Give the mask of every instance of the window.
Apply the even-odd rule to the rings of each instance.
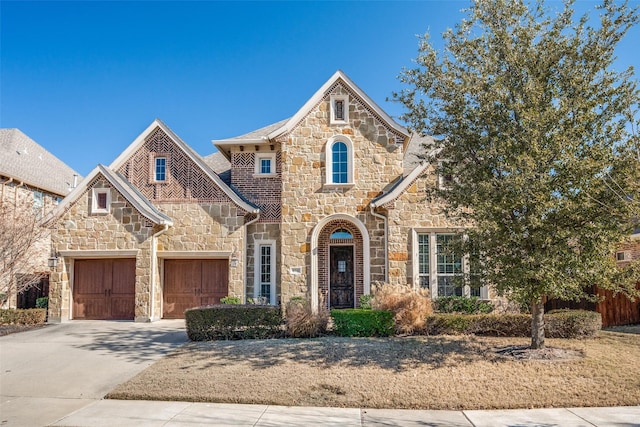
[[[330,139],[327,144],[326,149],[326,184],[330,185],[335,184],[340,185],[345,184],[349,185],[353,184],[353,147],[351,141],[344,136],[338,136]]]
[[[155,181],[158,182],[162,182],[166,181],[166,176],[167,158],[165,157],[156,157],[155,160]]]
[[[624,261],[631,258],[630,255],[628,258],[626,252],[617,252],[616,255],[616,260],[619,261]]]
[[[265,154],[256,154],[255,161],[255,167],[254,171],[256,175],[268,175],[272,176],[276,174],[275,165],[275,153],[267,153]]]
[[[110,204],[110,190],[107,188],[94,188],[92,191],[92,197],[91,210],[92,214],[104,214],[109,212]]]
[[[432,298],[444,296],[475,296],[487,299],[488,291],[486,287],[478,288],[462,285],[460,281],[463,277],[463,272],[473,274],[470,267],[477,268],[478,263],[472,262],[470,256],[462,256],[453,253],[451,245],[458,236],[444,230],[440,232],[414,232],[414,239],[415,281],[416,285],[430,290]]]
[[[265,301],[270,304],[275,304],[275,241],[255,241],[255,259],[254,282],[254,297]]]
[[[331,234],[330,239],[353,239],[353,236],[348,230],[344,229],[338,229]]]
[[[330,98],[330,124],[347,124],[349,119],[348,100],[348,95],[332,95]]]
[[[39,219],[42,217],[44,202],[44,197],[43,192],[34,189],[33,194],[33,207],[35,216]]]

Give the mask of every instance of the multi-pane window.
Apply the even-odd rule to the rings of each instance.
[[[260,245],[260,249],[259,253],[260,259],[260,279],[258,296],[264,298],[268,301],[270,301],[272,281],[272,245]]]
[[[340,99],[334,101],[334,118],[335,120],[339,120],[341,121],[345,119],[344,114],[344,100]]]
[[[452,252],[451,245],[456,236],[447,234],[436,234],[437,278],[438,296],[462,296],[462,287],[455,285],[455,278],[460,276],[462,272],[462,257]]]
[[[107,193],[105,192],[99,192],[101,193],[97,193],[97,208],[102,210],[107,209]]]
[[[430,269],[429,258],[430,260],[429,251],[429,234],[418,234],[418,255],[419,277],[419,286],[429,289],[430,287]]]
[[[260,159],[260,173],[265,174],[270,174],[271,172],[271,159],[269,158],[264,158]]]
[[[339,141],[332,144],[332,183],[348,183],[348,152],[347,145],[343,142]]]
[[[155,181],[159,182],[163,182],[166,181],[166,171],[167,161],[166,157],[156,157],[155,160]]]

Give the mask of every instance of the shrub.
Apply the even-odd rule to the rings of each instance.
[[[427,335],[435,335],[444,334],[448,335],[471,334],[489,336],[524,337],[531,337],[531,314],[478,314],[472,315],[438,313],[427,317],[425,326],[422,332]],[[579,310],[562,310],[545,313],[545,337],[550,338],[580,338],[593,337],[601,327],[601,317],[599,313]]]
[[[481,300],[477,297],[449,296],[445,297],[440,297],[433,300],[434,307],[436,312],[447,313],[464,313],[468,314],[491,313],[494,309],[492,302]]]
[[[595,336],[602,327],[602,321],[601,314],[593,311],[579,310],[552,310],[545,315],[545,335],[550,338],[591,338]]]
[[[45,323],[46,317],[46,309],[42,308],[37,308],[33,309],[0,309],[0,324],[36,325]]]
[[[241,298],[236,296],[226,296],[222,298],[221,297],[220,302],[221,304],[234,305],[238,305],[242,303]]]
[[[340,336],[361,337],[368,337],[379,336],[384,337],[392,335],[394,330],[394,315],[391,311],[360,309],[336,309],[331,311],[331,316],[334,322],[334,330],[336,334]]]
[[[361,295],[359,298],[360,308],[363,309],[371,309],[371,305],[372,295],[370,294],[364,294],[366,295]]]
[[[394,312],[395,329],[397,333],[405,334],[409,334],[423,329],[426,316],[432,313],[432,305],[428,290],[423,288],[415,289],[409,285],[399,285],[384,284],[373,287],[373,297],[371,300],[371,308],[374,310],[384,310]]]
[[[48,307],[48,297],[42,297],[36,299],[36,308],[40,308],[47,309]]]
[[[310,302],[304,298],[298,297],[294,297],[286,304],[285,311],[285,329],[288,336],[296,338],[303,338],[316,337],[326,333],[329,319],[328,311],[325,304],[319,303],[318,311],[314,314]]]
[[[274,338],[282,336],[282,315],[279,307],[273,306],[243,305],[216,305],[212,306],[190,309],[185,311],[185,319],[188,337],[191,341],[245,339],[255,339]]]

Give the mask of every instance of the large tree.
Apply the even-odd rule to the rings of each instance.
[[[444,200],[449,214],[465,218],[471,225],[464,249],[482,255],[473,276],[482,284],[492,284],[499,292],[529,305],[532,315],[532,348],[544,347],[543,298],[580,299],[590,285],[595,285],[637,295],[634,284],[639,270],[626,270],[626,278],[617,270],[612,252],[618,243],[631,233],[633,220],[640,217],[640,165],[638,159],[638,136],[634,134],[640,95],[632,69],[616,70],[614,47],[638,20],[637,9],[606,0],[597,8],[598,19],[585,15],[576,20],[572,1],[566,1],[558,12],[549,11],[541,1],[532,4],[521,0],[475,0],[466,11],[468,17],[443,34],[444,49],[438,51],[427,36],[421,37],[416,68],[402,70],[400,78],[408,87],[393,96],[408,108],[403,117],[413,129],[438,137],[428,156],[440,174],[453,176],[447,185],[433,192]]]

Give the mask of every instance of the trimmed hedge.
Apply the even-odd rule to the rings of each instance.
[[[47,310],[43,308],[38,308],[34,309],[0,309],[0,324],[36,325],[43,324],[45,323]]]
[[[185,320],[188,338],[193,341],[218,340],[254,339],[276,338],[283,336],[283,321],[280,308],[276,306],[264,305],[216,305],[205,307],[189,309],[185,311]]]
[[[493,304],[489,301],[481,300],[477,297],[448,296],[444,297],[439,297],[433,300],[433,303],[435,311],[443,313],[463,313],[470,314],[491,313],[494,309]]]
[[[435,314],[427,317],[423,334],[428,335],[438,335],[445,334],[450,335],[469,334],[490,336],[527,337],[531,336],[531,316],[527,314],[477,314],[473,315],[459,314]],[[600,314],[596,312],[580,310],[563,310],[559,311],[551,311],[545,315],[545,337],[550,338],[593,338],[601,328],[602,323]]]
[[[395,327],[394,320],[394,313],[390,311],[362,309],[336,309],[331,311],[331,316],[334,322],[334,331],[338,336],[359,337],[370,337],[377,336],[384,337],[391,336],[394,332]]]

